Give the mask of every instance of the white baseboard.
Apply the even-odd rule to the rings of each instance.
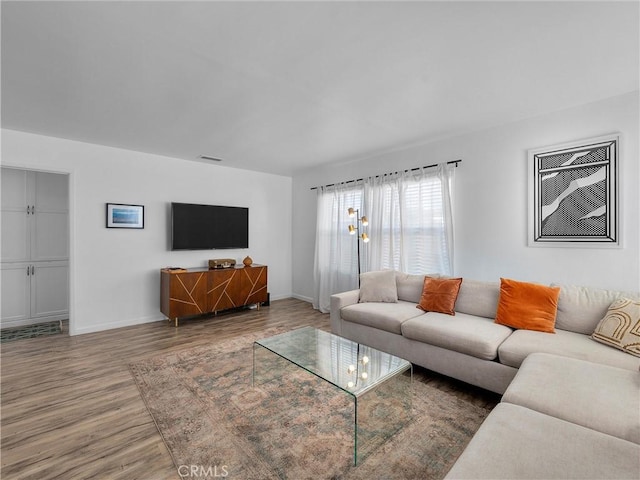
[[[313,303],[313,299],[310,297],[308,297],[296,294],[292,294],[291,297],[304,301],[308,303]]]
[[[167,318],[162,315],[154,315],[154,316],[135,318],[137,319],[129,319],[117,322],[112,322],[86,326],[78,328],[73,328],[73,321],[70,322],[70,330],[69,332],[70,336],[92,333],[119,328],[161,321],[167,322]]]

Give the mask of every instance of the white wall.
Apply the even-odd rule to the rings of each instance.
[[[293,178],[293,234],[294,296],[306,299],[313,298],[313,260],[316,211],[315,193],[309,187],[457,159],[464,160],[456,172],[455,215],[455,246],[454,269],[456,275],[475,279],[498,281],[501,276],[520,280],[545,283],[556,282],[626,290],[640,290],[640,252],[639,139],[639,96],[638,91],[602,101],[461,136],[342,164],[298,173]],[[620,160],[620,194],[623,249],[574,248],[545,248],[527,247],[527,150],[612,133],[622,133]]]
[[[268,286],[272,299],[291,297],[292,288],[291,229],[292,201],[291,178],[166,157],[14,131],[4,129],[2,133],[2,165],[70,174],[71,266],[70,334],[79,334],[164,319],[160,311],[160,268],[167,266],[193,267],[206,265],[209,258],[234,258],[241,261],[248,254],[257,263],[269,265]],[[172,201],[249,207],[250,225],[249,249],[240,250],[169,251],[169,205]],[[145,230],[105,229],[105,206],[107,202],[145,205]]]

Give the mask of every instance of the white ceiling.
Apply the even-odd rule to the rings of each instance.
[[[158,2],[2,2],[2,127],[193,160],[202,154],[224,159],[222,165],[287,175],[323,163],[349,160],[404,146],[472,131],[633,91],[639,88],[639,2]]]

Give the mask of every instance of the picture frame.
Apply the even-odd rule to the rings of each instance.
[[[620,134],[616,133],[574,142],[528,150],[529,197],[528,246],[593,248],[598,247],[620,247],[618,172]]]
[[[106,203],[106,228],[144,229],[144,205],[138,205],[111,203]]]

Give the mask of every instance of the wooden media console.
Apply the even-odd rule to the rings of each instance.
[[[175,322],[176,328],[180,318],[191,316],[215,313],[219,311],[256,304],[259,308],[261,304],[267,302],[269,298],[267,290],[267,265],[253,265],[249,267],[241,266],[216,269],[200,268],[172,270],[173,269],[161,269],[161,312]]]

